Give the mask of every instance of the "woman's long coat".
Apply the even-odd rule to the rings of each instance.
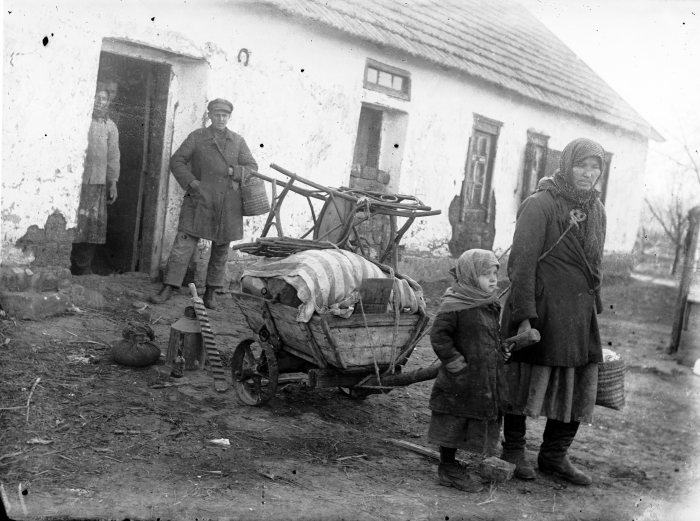
[[[546,191],[539,191],[527,198],[519,208],[511,253],[508,263],[508,274],[512,285],[503,312],[502,331],[504,338],[516,335],[519,324],[529,318],[531,326],[539,331],[542,339],[537,344],[513,353],[511,361],[558,367],[577,367],[602,360],[602,349],[596,314],[602,311],[599,286],[594,275],[587,266],[582,246],[571,230],[554,246],[569,225],[569,213],[572,208],[564,199]],[[551,251],[538,263],[539,257],[553,247]],[[593,204],[601,204],[597,199]]]
[[[195,179],[200,181],[199,194],[186,193],[181,207],[178,230],[199,238],[211,240],[217,243],[231,242],[243,238],[242,203],[240,184],[242,166],[257,170],[257,165],[243,137],[226,129],[225,134],[225,147],[220,148],[215,139],[212,126],[196,130],[190,134],[171,158],[170,167],[179,184],[185,189]],[[229,166],[233,167],[234,175],[229,176]]]
[[[435,319],[430,335],[433,348],[443,364],[434,383],[428,407],[435,412],[481,420],[496,420],[499,414],[506,411],[508,400],[508,390],[500,347],[499,321],[500,309],[498,305],[491,304],[470,309],[439,314]],[[463,356],[468,367],[456,373],[451,373],[446,370],[445,365]]]

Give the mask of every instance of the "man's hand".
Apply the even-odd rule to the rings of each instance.
[[[460,356],[459,358],[448,363],[444,365],[449,373],[457,373],[461,371],[467,367],[467,363],[464,357]]]
[[[196,195],[199,193],[200,181],[196,179],[189,184],[187,189],[189,194],[192,195]]]
[[[117,187],[117,182],[115,181],[111,181],[109,187],[108,204],[113,204],[117,199],[118,194]]]

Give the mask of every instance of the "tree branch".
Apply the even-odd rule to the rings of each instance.
[[[651,211],[651,215],[656,219],[664,230],[664,233],[670,237],[673,241],[673,232],[666,227],[666,222],[657,214],[649,200],[645,196],[644,200]]]
[[[693,156],[691,151],[688,146],[687,142],[684,141],[683,144],[684,149],[689,159],[692,164],[692,168],[688,168],[693,170],[700,184],[700,165],[696,161]]]

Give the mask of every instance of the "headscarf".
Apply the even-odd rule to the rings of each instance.
[[[481,289],[477,278],[492,266],[498,267],[499,263],[493,252],[480,249],[472,249],[463,253],[459,258],[455,267],[448,271],[454,280],[450,288],[445,291],[438,310],[438,314],[447,312],[464,310],[499,302],[498,292],[488,292]]]
[[[601,170],[601,176],[605,163],[605,152],[602,146],[596,142],[585,138],[579,138],[569,143],[564,149],[561,155],[558,168],[553,177],[545,177],[539,182],[536,192],[543,191],[548,191],[566,200],[573,209],[581,209],[586,215],[586,219],[572,230],[583,248],[585,256],[593,271],[593,276],[598,278],[602,258],[605,235],[606,220],[604,208],[599,199],[600,194],[595,186],[588,190],[577,189],[573,181],[573,168],[575,164],[589,157],[599,158]]]

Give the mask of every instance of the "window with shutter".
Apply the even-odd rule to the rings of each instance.
[[[528,130],[528,141],[526,147],[525,162],[521,187],[521,201],[524,201],[535,189],[539,181],[545,174],[548,150],[548,136]]]
[[[491,190],[493,174],[493,168],[497,146],[497,141],[502,123],[475,114],[472,135],[469,146],[469,153],[467,159],[461,197],[462,201],[460,220],[465,222],[468,210],[483,210],[485,219],[491,199]]]

